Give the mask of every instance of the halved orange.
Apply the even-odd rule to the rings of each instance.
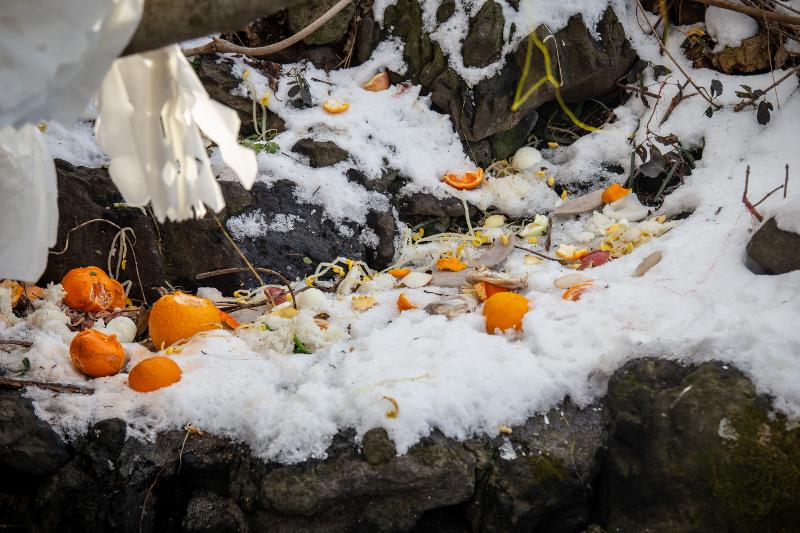
[[[335,99],[331,99],[323,102],[323,109],[327,112],[331,114],[336,114],[341,113],[345,111],[349,108],[349,103],[339,100]]]
[[[460,190],[469,190],[477,188],[484,181],[484,171],[481,167],[477,169],[458,174],[459,173],[448,173],[443,178],[444,182],[454,188]]]

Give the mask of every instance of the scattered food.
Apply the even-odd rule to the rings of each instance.
[[[150,337],[157,349],[168,347],[181,340],[188,339],[199,332],[222,328],[221,317],[219,311],[213,303],[209,300],[178,291],[161,297],[152,307],[148,321]]]
[[[400,312],[408,310],[417,309],[417,306],[410,302],[410,301],[404,293],[401,293],[397,301],[397,307]]]
[[[632,189],[624,188],[619,183],[614,183],[605,189],[602,193],[601,198],[603,203],[607,204],[612,203],[628,195],[632,192]]]
[[[573,262],[577,261],[584,256],[588,255],[590,250],[584,249],[579,249],[573,245],[561,244],[556,251],[556,255],[560,258],[564,260],[569,262]]]
[[[480,281],[473,285],[476,295],[481,302],[485,302],[492,296],[501,292],[509,292],[510,289],[485,281]]]
[[[571,273],[563,276],[559,278],[554,281],[554,287],[561,289],[570,289],[571,287],[592,281],[590,278],[582,274],[575,273]]]
[[[353,296],[351,302],[351,306],[353,310],[358,311],[365,311],[377,305],[377,301],[374,297],[370,296]]]
[[[85,267],[72,269],[63,277],[61,284],[66,294],[63,301],[71,309],[92,313],[124,308],[126,298],[124,289],[119,282],[111,278],[101,269],[97,267]]]
[[[367,91],[374,92],[379,92],[388,89],[390,86],[390,81],[388,73],[384,71],[376,75],[367,82],[366,84],[362,85],[362,88]]]
[[[497,330],[505,331],[511,329],[518,331],[522,331],[522,321],[529,308],[529,301],[524,296],[511,292],[500,292],[488,298],[484,305],[483,312],[487,333],[492,334]]]
[[[349,103],[339,100],[335,99],[331,99],[323,102],[323,110],[330,114],[339,114],[345,112],[349,107]]]
[[[593,281],[589,281],[577,284],[570,287],[563,293],[562,298],[565,300],[578,301],[583,293],[593,285]]]
[[[468,266],[455,257],[445,257],[438,260],[436,264],[437,270],[442,271],[446,271],[457,272],[465,269]]]
[[[171,385],[180,381],[182,372],[179,366],[171,358],[163,356],[155,356],[143,360],[133,367],[128,376],[128,384],[130,388],[138,392],[152,392]]]
[[[468,171],[460,174],[454,173],[448,173],[443,178],[444,182],[454,188],[460,190],[469,190],[474,189],[481,185],[484,179],[484,171],[482,168],[478,168],[473,171]]]
[[[123,316],[118,316],[109,321],[104,327],[98,327],[95,324],[95,329],[97,329],[108,335],[116,335],[118,341],[122,343],[130,343],[134,341],[137,331],[137,325],[130,318]]]
[[[650,254],[641,261],[634,271],[633,276],[638,278],[644,276],[647,272],[661,261],[662,257],[662,251],[657,251]]]
[[[519,149],[514,155],[511,163],[514,168],[519,171],[525,171],[533,169],[542,162],[542,154],[535,148],[526,146]]]
[[[121,371],[125,363],[125,354],[122,346],[114,334],[108,335],[95,329],[88,329],[77,333],[70,344],[70,357],[75,368],[80,372],[89,377],[96,378],[114,375]]]
[[[609,251],[601,250],[595,250],[583,256],[579,259],[579,263],[578,270],[583,270],[603,265],[611,259],[611,254]]]
[[[420,288],[429,284],[432,278],[431,274],[420,272],[411,272],[405,276],[401,280],[401,284],[409,288]]]
[[[410,268],[396,268],[395,269],[391,269],[388,273],[397,279],[402,279],[412,271]]]
[[[593,211],[602,207],[604,203],[602,199],[603,191],[597,190],[582,196],[570,199],[555,208],[551,213],[555,216],[567,216],[576,215]]]

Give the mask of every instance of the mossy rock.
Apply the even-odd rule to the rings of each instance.
[[[336,42],[344,36],[355,14],[357,2],[351,2],[329,21],[303,40],[307,45],[322,45]],[[290,8],[288,12],[288,20],[290,29],[294,33],[298,32],[308,26],[336,4],[336,0],[320,0],[313,2],[306,2]]]

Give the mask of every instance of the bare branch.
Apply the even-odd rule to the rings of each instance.
[[[122,55],[126,55],[148,51],[171,44],[220,32],[237,31],[256,19],[270,15],[294,5],[304,4],[308,0],[146,0],[141,22],[131,41]]]
[[[783,14],[772,11],[757,8],[738,4],[732,2],[721,0],[694,0],[694,2],[738,12],[758,18],[767,19],[794,25],[800,25],[800,17]]]

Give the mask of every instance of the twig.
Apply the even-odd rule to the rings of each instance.
[[[752,204],[747,197],[747,195],[749,184],[750,166],[748,165],[746,169],[745,184],[742,201],[746,208],[759,222],[763,222],[763,216],[759,213]]]
[[[779,190],[783,189],[784,185],[780,185],[775,188],[769,192],[760,200],[753,205],[753,208],[755,208],[766,200],[773,194]]]
[[[13,345],[25,347],[30,347],[34,344],[32,342],[28,341],[13,339],[4,339],[0,338],[0,345]]]
[[[247,267],[247,268],[255,277],[261,285],[265,284],[263,280],[255,268],[232,238],[228,232],[216,216],[212,212],[212,217],[229,243],[235,250]]]
[[[564,263],[562,260],[548,256],[539,252],[518,245],[514,245],[514,248],[522,250],[532,254],[543,259],[549,260],[563,264]]]
[[[198,274],[196,277],[197,280],[205,279],[217,276],[251,271],[251,268],[256,271],[268,273],[278,277],[286,286],[292,298],[293,306],[297,308],[295,293],[292,288],[290,283],[283,275],[276,271],[267,268],[259,267],[244,268],[238,267],[230,268]],[[259,275],[258,278],[263,286],[264,284]]]
[[[665,43],[661,39],[658,35],[650,22],[644,9],[641,4],[641,0],[637,0],[637,7],[642,13],[646,22],[653,32],[653,36],[657,41],[664,52],[672,62],[685,77],[687,80],[714,109],[720,109],[722,106],[713,102],[706,93],[705,89],[698,86],[691,77],[678,62],[666,47]]]
[[[783,193],[783,196],[784,200],[787,196],[788,192],[789,168],[788,162],[785,167],[785,177]]]
[[[694,0],[694,2],[717,7],[746,14],[754,17],[767,19],[794,25],[800,25],[800,17],[791,16],[757,8],[733,3],[722,0]]]
[[[56,383],[42,382],[30,380],[21,380],[12,378],[0,377],[0,387],[5,387],[15,389],[19,389],[30,386],[36,387],[61,393],[73,393],[90,395],[94,393],[94,389],[73,385]]]
[[[772,89],[776,87],[796,73],[800,73],[800,64],[790,70],[786,75],[776,81],[771,85],[762,90],[765,95]],[[747,100],[744,100],[738,104],[734,107],[734,111],[738,112],[740,111],[749,105],[755,105],[755,99],[751,99]]]
[[[241,54],[253,57],[270,55],[281,51],[295,44],[311,34],[331,19],[349,4],[353,0],[341,0],[320,17],[305,28],[293,35],[276,43],[270,45],[259,47],[249,47],[239,46],[222,39],[213,39],[211,42],[201,46],[184,50],[185,56],[219,53],[234,53]]]
[[[636,86],[624,84],[618,84],[617,86],[622,89],[630,91],[635,92],[657,99],[661,97],[657,94],[656,94]]]

